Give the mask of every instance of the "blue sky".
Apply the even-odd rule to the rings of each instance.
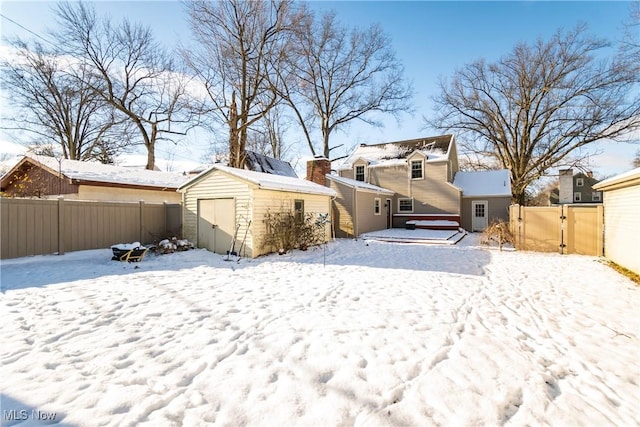
[[[434,134],[433,130],[424,128],[422,117],[431,113],[430,97],[436,93],[438,78],[452,75],[456,69],[478,58],[494,60],[507,53],[518,41],[531,42],[540,37],[547,39],[558,29],[570,30],[579,23],[586,23],[592,34],[615,41],[622,37],[624,23],[629,17],[629,2],[564,2],[542,1],[496,2],[416,1],[407,2],[365,1],[348,2],[312,1],[311,7],[319,11],[334,9],[339,19],[347,25],[365,27],[378,22],[390,36],[398,58],[405,65],[406,76],[413,81],[416,92],[414,117],[405,116],[399,124],[392,118],[385,121],[385,128],[379,129],[355,123],[332,136],[333,143],[350,147],[359,143],[373,143],[412,138]],[[106,13],[117,19],[124,17],[150,25],[159,39],[169,46],[180,40],[187,45],[190,40],[182,4],[177,1],[100,1],[95,3],[99,13]],[[0,11],[5,16],[34,32],[46,36],[46,29],[54,26],[53,16],[50,10],[54,2],[33,2],[1,1]],[[611,175],[628,170],[637,147],[627,144],[599,144],[595,149],[603,153],[593,158],[591,165],[598,175]],[[188,150],[172,150],[175,160],[198,158],[197,151],[206,148],[207,143],[200,140],[190,140]],[[0,18],[3,39],[14,34],[29,35],[25,31],[5,18]],[[301,156],[309,155],[305,145],[301,145]],[[0,140],[9,140],[6,135],[0,133]]]

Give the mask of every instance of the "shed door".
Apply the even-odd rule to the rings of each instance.
[[[472,210],[471,214],[472,216],[472,231],[482,231],[487,227],[488,223],[487,201],[473,201],[471,206]]]
[[[216,199],[198,200],[198,241],[197,246],[219,254],[226,254],[230,247],[235,231],[235,200],[230,198],[228,199]]]

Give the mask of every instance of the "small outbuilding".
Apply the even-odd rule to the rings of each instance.
[[[605,257],[618,264],[640,275],[640,167],[608,179],[596,184],[593,188],[603,193],[604,218],[604,249]]]
[[[458,171],[455,175],[453,185],[459,188],[462,192],[460,212],[461,225],[464,229],[472,231],[482,231],[493,221],[509,221],[509,207],[511,203],[511,187],[509,171],[505,169],[500,170],[478,171]]]
[[[244,241],[241,255],[253,258],[278,249],[264,243],[267,230],[265,218],[268,213],[288,211],[303,219],[308,213],[320,218],[327,218],[322,224],[327,242],[331,237],[331,226],[330,222],[331,200],[336,194],[334,190],[304,179],[234,168],[216,164],[183,184],[178,190],[182,194],[183,210],[183,237],[193,242],[199,247],[224,255],[230,250],[234,236],[239,240],[233,250],[238,251]]]

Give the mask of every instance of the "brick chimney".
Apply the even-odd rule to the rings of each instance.
[[[326,180],[325,175],[331,173],[331,161],[324,157],[320,156],[307,162],[307,170],[306,179],[326,187]]]

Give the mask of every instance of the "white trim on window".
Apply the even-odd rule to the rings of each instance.
[[[579,187],[583,187],[584,185],[584,178],[580,177],[576,178],[576,186]]]
[[[366,169],[365,165],[354,165],[354,179],[358,181],[365,182],[366,180]],[[359,179],[360,172],[359,171],[361,168],[361,175],[362,179]]]
[[[583,201],[581,199],[581,192],[574,192],[574,202],[579,202]]]
[[[412,213],[414,209],[414,202],[413,198],[399,198],[398,201],[398,213]],[[407,209],[407,201],[411,202],[410,203],[410,209],[411,210]],[[403,207],[402,201],[403,202],[405,202]]]
[[[415,180],[424,179],[424,160],[411,160],[409,163],[409,169],[410,179]],[[419,165],[419,169],[417,166],[415,170],[415,171],[420,173],[418,177],[417,173],[415,177],[414,176],[414,164]]]
[[[592,201],[595,202],[601,202],[601,193],[597,191],[593,191],[595,192],[592,192]]]
[[[379,198],[374,198],[374,215],[381,215],[381,199]]]
[[[296,221],[296,222],[301,223],[304,221],[304,200],[302,199],[295,199],[294,202],[294,217]]]

